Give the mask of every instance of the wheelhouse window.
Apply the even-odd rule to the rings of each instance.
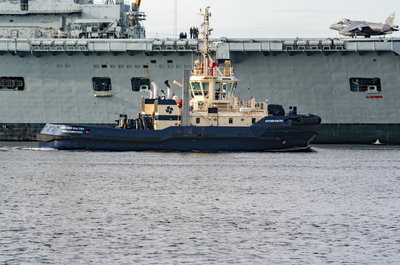
[[[24,78],[22,77],[0,77],[0,90],[14,90],[21,91],[25,89],[25,85]]]
[[[203,96],[202,90],[200,82],[193,82],[191,84],[193,98],[195,96]]]
[[[232,83],[223,83],[217,82],[215,85],[215,99],[218,100],[227,100],[228,96],[228,93],[231,93],[232,89]]]
[[[141,91],[145,91],[149,90],[150,86],[150,80],[147,78],[134,77],[132,78],[131,79],[131,83],[132,91],[138,92]]]
[[[208,82],[204,82],[202,83],[204,94],[204,96],[207,96],[209,93],[209,83]]]
[[[351,78],[350,79],[350,88],[351,92],[356,92],[375,93],[380,93],[382,90],[381,82],[380,78],[363,78],[353,77]]]
[[[92,77],[93,89],[94,91],[99,92],[108,92],[112,90],[111,82],[111,78],[101,77],[94,77],[93,79]]]
[[[226,88],[228,95],[229,96],[233,96],[236,92],[237,86],[237,82],[232,82],[234,83],[226,83]]]

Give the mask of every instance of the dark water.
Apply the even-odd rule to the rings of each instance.
[[[10,146],[0,143],[0,191],[0,264],[330,264],[400,264],[400,147],[376,146],[317,146],[312,153],[277,153],[193,154],[130,152],[124,153],[86,152],[65,152]]]

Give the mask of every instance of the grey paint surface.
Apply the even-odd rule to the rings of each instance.
[[[24,77],[26,88],[22,91],[0,90],[0,134],[6,134],[13,125],[24,134],[46,122],[93,124],[111,124],[119,113],[126,113],[132,117],[138,115],[140,98],[147,92],[134,92],[131,88],[131,77],[146,77],[162,86],[165,80],[182,80],[184,70],[190,68],[202,41],[195,40],[157,39],[132,39],[136,37],[143,37],[144,30],[139,23],[132,28],[125,12],[131,10],[139,22],[146,17],[139,9],[121,4],[93,5],[91,0],[74,1],[70,0],[29,0],[29,11],[21,11],[20,1],[0,1],[0,77]],[[266,99],[271,103],[283,104],[287,108],[292,105],[297,105],[300,112],[308,112],[320,115],[327,126],[338,124],[368,124],[372,125],[399,124],[399,111],[397,101],[399,97],[400,39],[394,38],[354,39],[234,39],[220,38],[211,41],[218,61],[232,60],[237,76],[241,81],[240,96],[245,100],[252,96],[260,100]],[[102,20],[120,21],[122,28],[138,32],[123,40],[118,33],[115,39],[75,38],[74,25]],[[378,99],[367,99],[368,94],[350,91],[349,79],[353,78],[381,78],[382,90]],[[96,97],[92,87],[92,77],[109,77],[112,81],[112,97]],[[105,30],[109,32],[118,28],[114,22]],[[175,88],[175,95],[181,95],[180,89]],[[65,19],[65,28],[59,29]]]
[[[25,78],[26,87],[25,91],[0,91],[0,102],[1,122],[6,123],[80,122],[85,123],[109,123],[120,113],[136,114],[140,97],[147,93],[132,91],[130,81],[131,77],[146,77],[157,82],[161,86],[165,80],[182,80],[183,70],[190,68],[194,52],[186,51],[178,53],[174,51],[162,52],[153,52],[150,57],[142,51],[130,55],[124,52],[116,55],[109,52],[84,54],[78,51],[69,55],[64,52],[41,52],[39,57],[29,54],[23,57],[6,52],[1,57],[1,76],[21,76]],[[244,98],[254,96],[260,100],[268,99],[269,103],[280,103],[286,106],[297,105],[302,112],[317,113],[323,117],[323,123],[398,123],[399,111],[397,107],[400,79],[398,73],[400,69],[399,57],[392,52],[386,52],[378,54],[371,51],[364,53],[349,52],[344,54],[334,51],[328,53],[316,52],[307,55],[303,50],[292,54],[285,52],[266,56],[264,52],[254,51],[242,52],[233,50],[226,52],[234,64],[237,77],[241,80],[240,96]],[[382,84],[382,99],[366,99],[367,94],[350,92],[349,81],[350,77],[380,77]],[[92,77],[110,77],[112,81],[112,97],[94,97],[92,86]],[[175,87],[175,94],[180,95],[180,91]],[[245,40],[233,44],[244,44]],[[105,64],[108,68],[100,68]]]

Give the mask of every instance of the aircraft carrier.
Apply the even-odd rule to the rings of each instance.
[[[201,39],[154,39],[145,38],[145,31],[140,22],[145,19],[145,14],[139,10],[140,0],[128,6],[121,0],[107,1],[103,4],[94,4],[92,0],[0,0],[0,140],[33,140],[45,123],[68,123],[94,125],[113,125],[116,116],[123,112],[132,117],[139,111],[138,99],[146,95],[151,80],[161,85],[166,80],[180,80],[184,69],[191,69],[191,63],[201,47]],[[266,99],[270,103],[283,103],[286,109],[295,104],[302,113],[315,113],[323,118],[315,143],[371,143],[378,140],[383,143],[400,144],[400,113],[398,102],[400,94],[400,38],[344,39],[244,39],[219,38],[212,41],[214,55],[219,62],[230,60],[235,64],[236,76],[241,80],[239,95],[252,95],[259,99]]]

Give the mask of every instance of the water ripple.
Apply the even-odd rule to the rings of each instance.
[[[0,148],[0,264],[262,264],[396,264],[400,259],[400,242],[398,238],[400,230],[400,198],[399,147],[369,147],[317,146],[315,152],[306,153],[208,154],[190,154],[131,152],[114,153],[98,152],[68,152],[37,149],[33,146],[15,147],[8,146]]]

